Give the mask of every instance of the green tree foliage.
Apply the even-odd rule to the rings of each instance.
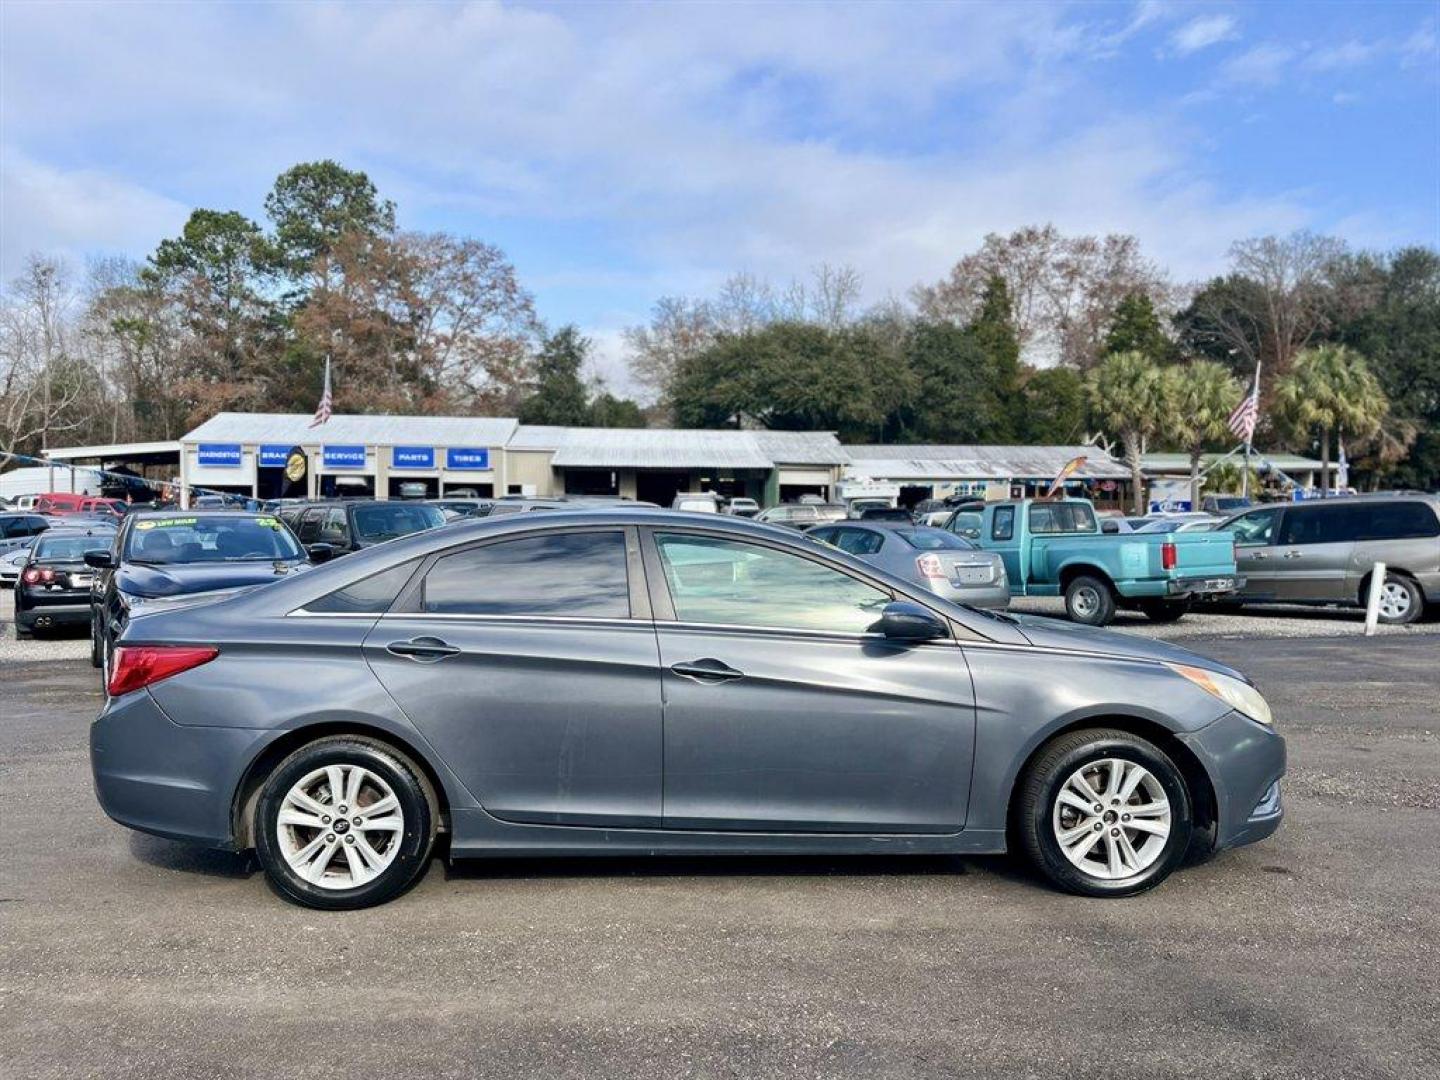
[[[331,160],[297,164],[281,175],[265,200],[265,211],[274,229],[274,244],[279,258],[297,275],[309,274],[318,259],[329,254],[342,236],[355,233],[373,236],[387,235],[395,230],[394,204],[379,197],[376,187],[364,172],[350,170]]]
[[[1126,462],[1130,468],[1136,514],[1144,512],[1144,489],[1141,460],[1151,439],[1172,428],[1175,412],[1174,380],[1167,370],[1138,351],[1110,354],[1090,373],[1088,385],[1095,413],[1110,432],[1118,436],[1123,444]]]
[[[580,374],[591,343],[572,325],[567,325],[544,338],[536,358],[534,372],[535,390],[521,405],[518,416],[522,423],[582,426],[589,424],[590,415],[586,389]]]
[[[1331,440],[1335,432],[1362,439],[1370,437],[1378,431],[1388,412],[1390,402],[1362,355],[1343,345],[1324,344],[1305,350],[1296,357],[1290,371],[1276,383],[1275,406],[1278,418],[1300,438],[1319,434],[1323,477],[1328,477]]]
[[[1173,410],[1173,424],[1168,433],[1190,457],[1191,507],[1200,506],[1200,468],[1204,453],[1229,438],[1228,417],[1245,392],[1241,384],[1223,365],[1211,360],[1199,360],[1169,369]]]
[[[1365,356],[1390,403],[1391,418],[1381,429],[1374,451],[1360,459],[1359,465],[1399,486],[1429,489],[1440,487],[1440,252],[1425,248],[1402,249],[1366,276],[1369,284],[1354,306],[1344,312],[1335,337]]]
[[[1174,343],[1167,337],[1151,297],[1138,291],[1126,295],[1117,306],[1104,343],[1104,354],[1135,351],[1157,362],[1167,362],[1174,354]]]
[[[1079,443],[1085,437],[1088,418],[1088,404],[1085,378],[1075,369],[1067,367],[1055,367],[1029,371],[1022,388],[1020,419],[1017,435],[1022,442],[1037,445],[1071,445]]]
[[[645,413],[635,401],[615,397],[611,392],[601,390],[593,397],[589,406],[589,425],[594,427],[613,428],[643,428],[647,426]]]

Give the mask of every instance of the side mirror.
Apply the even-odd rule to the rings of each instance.
[[[335,547],[328,543],[314,543],[306,547],[306,551],[312,561],[316,563],[321,563],[331,560],[337,553]]]
[[[1119,527],[1117,522],[1112,519],[1106,519],[1101,521],[1101,532],[1108,534],[1115,534],[1119,532]]]
[[[84,562],[89,566],[96,569],[114,569],[117,565],[112,551],[101,549],[86,551],[83,556]]]
[[[907,601],[893,601],[882,609],[881,618],[869,627],[869,632],[878,632],[888,639],[900,641],[927,641],[949,637],[949,629],[943,621],[921,605]]]
[[[978,528],[970,527],[962,530],[963,536],[969,539],[976,540],[980,539],[980,531]]]

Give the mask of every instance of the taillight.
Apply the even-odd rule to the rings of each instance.
[[[941,560],[935,553],[926,553],[918,557],[916,561],[917,570],[923,578],[946,578]]]
[[[52,583],[56,580],[56,575],[53,569],[45,568],[40,569],[40,581],[47,583]]]
[[[24,582],[28,584],[33,584],[41,581],[41,570],[32,567],[26,569],[22,576]]]
[[[114,653],[107,691],[110,696],[117,696],[140,689],[208,662],[218,656],[218,649],[211,647],[179,646],[134,646],[117,648]]]
[[[1177,551],[1176,546],[1173,541],[1167,541],[1162,544],[1161,550],[1162,560],[1162,568],[1167,571],[1172,570],[1177,566]]]

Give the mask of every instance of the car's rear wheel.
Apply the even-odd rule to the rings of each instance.
[[[1191,605],[1188,600],[1146,600],[1140,602],[1139,606],[1141,611],[1152,621],[1159,623],[1173,623],[1183,617],[1190,609]]]
[[[1424,609],[1424,598],[1417,583],[1410,578],[1388,572],[1381,588],[1379,611],[1379,621],[1391,625],[1403,625],[1414,621],[1420,617]]]
[[[255,831],[257,853],[269,880],[283,896],[302,905],[327,909],[351,909],[375,905],[393,898],[410,885],[424,869],[433,846],[437,816],[434,797],[419,769],[408,758],[384,744],[358,737],[338,736],[312,742],[284,759],[265,781],[256,808]]]
[[[1115,596],[1108,583],[1102,579],[1088,575],[1082,575],[1072,580],[1065,589],[1065,602],[1067,614],[1072,621],[1094,626],[1104,626],[1112,621],[1116,608]]]
[[[1183,861],[1193,832],[1192,802],[1183,776],[1168,756],[1152,742],[1122,731],[1093,729],[1069,733],[1051,742],[1021,780],[1015,826],[1026,854],[1041,873],[1058,888],[1082,895],[1101,897],[1132,895],[1156,886]]]

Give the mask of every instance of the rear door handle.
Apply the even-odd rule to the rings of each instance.
[[[432,637],[417,637],[407,641],[393,642],[386,646],[387,651],[393,655],[402,656],[421,662],[434,662],[458,653],[460,649],[438,638]]]
[[[1284,552],[1283,558],[1288,559],[1303,558],[1303,552],[1294,550]]]
[[[694,661],[672,664],[670,670],[676,674],[703,682],[717,683],[742,678],[744,673],[729,666],[720,660],[712,658],[702,658]]]

